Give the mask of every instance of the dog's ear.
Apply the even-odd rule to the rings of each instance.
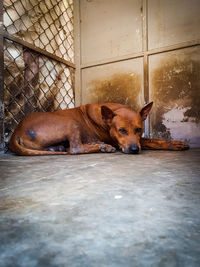
[[[142,120],[145,120],[147,117],[152,107],[153,103],[154,102],[151,102],[145,106],[141,109],[140,114],[142,118]]]
[[[101,113],[103,121],[108,125],[110,125],[112,121],[112,120],[116,114],[109,108],[106,106],[102,106],[101,109]]]

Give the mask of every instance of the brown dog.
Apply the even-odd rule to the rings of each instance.
[[[15,129],[10,141],[10,147],[12,151],[19,155],[47,155],[70,154],[76,154],[100,152],[115,152],[116,148],[120,148],[124,153],[133,154],[139,153],[141,149],[158,149],[181,150],[190,148],[184,143],[176,141],[168,142],[155,139],[141,138],[142,134],[142,126],[143,122],[147,117],[152,107],[153,101],[137,112],[132,110],[123,105],[114,103],[96,104],[88,104],[75,108],[53,112],[35,113],[28,114]]]

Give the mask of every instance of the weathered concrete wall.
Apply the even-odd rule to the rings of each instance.
[[[83,77],[82,82],[84,89],[82,93],[82,99],[83,103],[91,103],[114,102],[124,104],[137,109],[142,106],[144,101],[143,96],[143,63],[141,58],[136,60],[131,60],[108,64],[102,66],[98,66],[84,69],[82,73]]]
[[[185,140],[189,142],[191,146],[200,146],[200,57],[200,46],[189,47],[189,44],[187,48],[155,55],[149,57],[149,78],[150,100],[154,100],[154,108],[151,117],[151,136],[166,139],[176,139]],[[188,1],[177,0],[173,1],[157,0],[148,1],[148,27],[149,31],[148,40],[150,49],[155,49],[161,47],[168,46],[199,39],[200,35],[199,27],[200,23],[200,1],[196,0]]]
[[[134,1],[130,0],[123,1],[119,0],[112,0],[90,1],[84,0],[80,1],[81,37],[81,65],[97,63],[104,61],[108,63],[103,65],[90,67],[82,70],[82,103],[109,102],[117,102],[125,104],[133,108],[139,108],[144,104],[143,89],[143,62],[142,58],[127,60],[114,63],[109,63],[109,60],[132,53],[142,52],[142,1],[138,0]]]
[[[199,29],[200,21],[200,0],[152,0],[144,1],[134,0],[117,1],[111,0],[81,0],[80,5],[80,17],[81,25],[80,29],[81,43],[81,75],[82,103],[95,102],[120,102],[137,109],[144,104],[144,94],[149,96],[149,101],[154,100],[154,105],[150,120],[150,135],[155,138],[187,140],[193,146],[200,146],[200,84],[199,80],[200,74],[200,68],[199,45],[193,45],[193,40],[200,40],[200,33]],[[146,63],[143,56],[147,56]],[[111,64],[113,60],[117,62]]]

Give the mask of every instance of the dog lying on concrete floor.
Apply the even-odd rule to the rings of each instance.
[[[55,155],[78,154],[101,152],[115,152],[119,147],[124,153],[131,154],[137,154],[143,149],[184,150],[190,148],[187,144],[177,141],[167,142],[162,140],[143,138],[141,137],[143,132],[142,127],[143,122],[147,117],[154,103],[152,102],[145,106],[138,112],[130,109],[123,105],[115,103],[93,104],[84,105],[76,108],[51,112],[37,112],[26,115],[25,117],[17,127],[12,135],[9,146],[12,151],[19,155]]]

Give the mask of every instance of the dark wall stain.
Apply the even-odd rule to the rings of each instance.
[[[188,121],[198,123],[200,122],[200,62],[193,60],[188,56],[183,59],[175,57],[176,58],[171,57],[160,62],[160,66],[152,72],[151,77],[152,90],[151,91],[151,98],[154,102],[153,113],[151,119],[151,124],[154,138],[155,137],[167,139],[171,139],[170,131],[163,123],[163,115],[169,111],[176,106],[181,109],[185,108],[188,109],[184,112],[184,116],[183,123]]]
[[[90,92],[90,96],[88,97],[88,101],[91,103],[114,102],[127,105],[128,106],[134,109],[138,110],[143,104],[143,92],[141,82],[141,76],[137,74],[130,72],[132,73],[117,73],[113,75],[108,79],[98,80],[99,79],[93,80],[90,84],[91,88]]]

